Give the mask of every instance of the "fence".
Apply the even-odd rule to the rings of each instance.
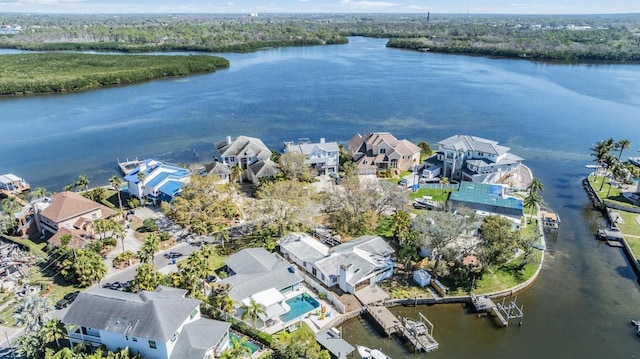
[[[459,188],[459,184],[451,184],[445,185],[437,183],[421,183],[423,184],[419,184],[419,188],[422,189],[431,189],[450,190],[458,190]]]
[[[308,276],[301,270],[300,273],[304,279],[307,285],[314,289],[316,292],[321,293],[326,297],[326,301],[330,302],[342,315],[347,311],[345,307],[336,296],[323,286],[315,281],[314,279]]]

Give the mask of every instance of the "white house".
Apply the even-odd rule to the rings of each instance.
[[[81,292],[71,305],[61,321],[65,324],[70,342],[72,347],[81,343],[95,347],[103,345],[111,352],[127,347],[134,353],[139,353],[144,358],[156,359],[215,358],[229,346],[229,323],[201,318],[199,300],[185,297],[186,290],[166,287],[158,287],[154,292],[143,291],[137,294],[99,288]]]
[[[393,275],[394,262],[391,256],[395,251],[379,236],[364,236],[343,244],[330,248],[304,233],[291,233],[279,240],[281,251],[285,257],[304,269],[327,287],[338,285],[344,292],[353,293],[361,287],[376,283]]]
[[[297,144],[290,142],[285,142],[285,153],[290,152],[296,152],[304,154],[306,158],[305,161],[317,175],[323,175],[337,172],[339,165],[339,154],[340,150],[337,142],[325,142],[325,138],[321,138],[319,143],[312,143],[309,141],[303,141]]]
[[[294,266],[277,257],[263,248],[248,248],[231,255],[225,262],[229,276],[220,282],[228,284],[232,287],[228,294],[237,304],[237,310],[235,314],[238,318],[242,315],[241,306],[250,304],[251,299],[265,306],[267,313],[259,315],[258,327],[268,326],[276,320],[278,316],[285,314],[291,309],[286,303],[285,295],[298,290],[303,280],[302,276],[296,271]]]
[[[215,161],[222,163],[230,169],[235,166],[239,166],[242,171],[242,179],[253,183],[258,184],[260,178],[272,176],[276,168],[275,163],[270,161],[272,153],[270,149],[258,138],[246,136],[239,136],[235,139],[228,136],[226,140],[216,143],[213,157]]]
[[[358,167],[360,174],[377,174],[379,171],[388,169],[400,171],[404,171],[415,168],[419,164],[420,158],[420,148],[406,139],[399,140],[389,133],[385,132],[379,132],[377,133],[370,133],[364,136],[357,134],[349,140],[348,145],[349,149],[354,161]]]
[[[498,145],[498,142],[477,137],[465,135],[455,135],[438,142],[438,150],[436,158],[442,167],[442,176],[446,176],[451,180],[469,181],[476,182],[499,182],[503,180],[502,175],[507,176],[506,173],[519,167],[521,163],[522,158],[510,153],[510,148],[504,146]]]
[[[123,178],[128,182],[128,190],[131,195],[141,199],[142,197],[151,199],[154,203],[157,201],[171,201],[175,195],[179,194],[185,184],[189,182],[191,174],[189,170],[178,166],[163,163],[159,161],[148,159],[140,164]]]

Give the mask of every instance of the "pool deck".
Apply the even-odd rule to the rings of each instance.
[[[269,334],[273,334],[282,330],[284,330],[291,326],[303,321],[308,324],[311,329],[315,332],[317,332],[326,327],[332,321],[336,318],[341,315],[338,311],[325,301],[321,299],[313,292],[306,287],[301,287],[299,290],[289,293],[285,296],[287,300],[302,294],[306,293],[316,300],[320,303],[320,307],[298,317],[286,323],[283,322],[278,318],[274,324],[265,328],[258,328]],[[321,308],[326,308],[324,319],[321,319]]]

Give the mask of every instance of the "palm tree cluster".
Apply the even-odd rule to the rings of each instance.
[[[544,202],[540,193],[544,190],[544,186],[540,180],[536,178],[533,178],[527,187],[527,195],[524,199],[523,204],[530,209],[529,223],[531,223],[534,211],[535,209],[537,213],[537,208],[543,205]]]
[[[611,178],[616,181],[625,182],[632,176],[636,176],[640,175],[638,168],[625,161],[621,161],[623,150],[631,148],[631,142],[627,139],[621,139],[616,142],[612,137],[598,142],[591,147],[591,155],[596,163],[596,168],[594,172],[594,177],[596,180],[601,172],[603,177],[600,187],[598,191],[602,191],[607,177]],[[609,182],[610,186],[606,196],[610,196],[611,182]]]
[[[69,185],[68,185],[63,188],[64,191],[73,191],[71,190],[77,191],[81,189],[87,190],[88,189],[88,185],[90,182],[87,176],[85,175],[80,175],[76,181]]]

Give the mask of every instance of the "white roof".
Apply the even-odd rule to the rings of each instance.
[[[252,299],[258,303],[263,304],[266,308],[272,305],[280,302],[286,299],[276,288],[271,288],[266,290],[259,292],[249,297],[242,300],[242,303],[246,305],[250,305]]]
[[[13,182],[22,181],[22,179],[18,177],[13,174],[3,174],[5,175],[0,175],[0,183],[9,183]]]

